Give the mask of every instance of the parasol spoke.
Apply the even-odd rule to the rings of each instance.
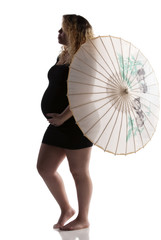
[[[123,76],[122,77],[124,81],[125,72],[124,59],[123,46],[122,47],[123,42],[122,44],[122,39],[120,38],[121,51],[122,57],[122,61],[123,73],[122,72]]]
[[[134,151],[136,154],[136,145],[134,131],[134,127],[132,123],[132,129],[131,127],[132,132],[133,142]],[[128,101],[127,103],[127,107],[128,113],[130,117],[131,120],[132,118],[130,110],[130,105]]]
[[[141,108],[141,112],[146,118],[149,122],[153,129],[154,131],[155,129],[155,128],[150,121],[143,110]],[[143,119],[142,123],[143,121],[143,125],[146,132],[149,138],[150,141],[151,138],[149,132],[145,124],[145,122]],[[131,103],[132,105],[134,104],[132,103]],[[132,106],[131,107],[132,109]]]
[[[119,114],[119,109],[122,109],[120,108],[121,104],[119,101],[120,106],[119,106],[116,118],[113,124],[113,125],[109,138],[107,143],[105,147],[105,151],[106,151],[112,136],[112,135],[114,131],[114,127],[115,129],[118,118]],[[112,120],[112,119],[111,118],[111,120]]]
[[[140,52],[140,50],[138,50],[136,57],[134,61],[133,66],[131,70],[130,74],[128,78],[128,80],[131,86],[131,81],[130,80],[133,75],[134,69],[136,67],[136,63]]]
[[[159,98],[159,95],[152,93],[146,92],[146,96],[147,95],[153,96]],[[140,93],[135,91],[131,93],[133,93],[133,95],[135,95],[140,96],[142,99],[142,95],[139,94]],[[140,95],[135,94],[137,93]]]
[[[107,63],[107,62],[102,55],[98,50],[94,43],[90,40],[89,41],[92,45],[103,60],[107,67],[108,67],[115,78],[114,80],[112,76],[110,76],[115,82],[115,83],[119,84],[119,81],[118,81],[119,77],[115,68],[113,69],[115,69],[115,73],[112,71],[110,67]],[[103,43],[102,38],[100,38],[102,45],[105,46]],[[105,68],[103,69],[109,74]],[[105,48],[106,53],[107,51],[107,49]],[[116,76],[117,75],[118,78],[116,78]],[[110,57],[109,53],[108,56]],[[116,75],[114,74],[116,73]],[[111,61],[111,58],[110,59]]]
[[[97,60],[97,59],[94,58],[93,55],[84,48],[83,49],[83,45],[82,48],[94,61],[108,74],[108,77],[109,75],[112,80],[113,78],[113,80],[117,85],[118,83],[117,82],[113,77],[107,70],[107,69],[102,66]],[[108,80],[110,80],[109,78]],[[115,76],[115,75],[114,74],[114,76]],[[107,78],[107,77],[106,76],[106,78]]]
[[[132,108],[133,104],[131,100],[131,107],[130,105],[131,109],[131,110],[133,114],[137,128],[137,130],[138,130],[141,141],[142,145],[142,149],[144,147],[143,140],[142,136],[141,135],[140,129],[137,122],[136,115],[135,115],[133,107]]]
[[[118,98],[116,102],[115,100],[115,103],[113,105],[116,105],[117,101],[118,103],[116,107],[116,109],[115,107],[111,117],[105,126],[101,133],[99,137],[95,142],[96,145],[97,143],[100,139],[105,131],[107,127],[111,121],[116,111],[119,104],[119,99],[121,98]],[[112,107],[111,105],[110,109],[108,109],[108,111],[102,116],[104,117],[109,111]]]
[[[154,131],[156,129],[151,122],[146,113],[142,110],[143,113],[145,117],[153,129]]]
[[[128,122],[127,109],[127,105],[125,102],[126,109],[125,107],[126,111],[125,109],[126,117],[126,133],[125,144],[126,142],[125,149],[125,155],[127,155],[127,151],[128,143],[127,139],[128,133]]]
[[[100,94],[106,93],[107,94],[107,91],[103,92],[87,92],[73,93],[69,93],[68,96],[82,95],[94,95],[97,94],[95,95]],[[112,95],[116,95],[118,94],[113,91],[110,92],[110,90],[108,93],[116,93]]]
[[[124,103],[125,102],[121,101],[121,106],[122,108],[121,113],[122,111],[120,124],[118,137],[115,151],[115,156],[117,153],[118,147],[120,139],[121,134],[121,130],[123,125],[122,126],[123,121],[123,117],[124,107]],[[121,108],[120,107],[120,109],[121,109]]]
[[[76,121],[80,123],[81,121],[88,117],[92,114],[96,112],[98,112],[98,110],[99,110],[105,106],[105,105],[109,104],[109,103],[119,97],[116,97],[107,102],[103,104],[103,105],[96,109],[91,112],[85,116],[78,120]]]
[[[143,112],[144,115],[146,119],[149,123],[153,129],[153,133],[156,129],[156,127],[154,127],[147,115]],[[151,137],[150,138],[151,140]]]
[[[111,87],[112,88],[101,86],[102,85],[92,84],[87,83],[76,81],[70,81],[70,83],[72,83],[76,84],[89,86],[103,88],[103,89],[107,89],[114,90],[115,91],[112,85],[110,84],[107,85]]]
[[[115,48],[113,42],[111,35],[110,37],[109,35],[110,39],[113,49],[114,53],[118,67],[120,76],[119,77],[121,85],[123,81],[120,68],[120,63],[119,65],[118,59]],[[118,73],[117,74],[118,76]]]
[[[151,139],[150,135],[147,128],[146,129],[145,123],[143,123],[144,127],[145,130],[149,138],[149,141]]]
[[[138,92],[138,96],[142,97],[144,95],[139,93],[141,92],[139,91],[133,91],[132,89],[131,94],[136,95]],[[160,97],[158,96],[160,95],[149,92],[146,92],[146,97],[148,95],[157,97],[158,98]]]
[[[154,106],[159,109],[159,106],[158,106],[149,100],[145,98],[142,96],[141,97],[141,98]],[[136,97],[140,97],[141,96],[134,93],[132,94],[135,95]],[[132,97],[136,98],[134,96]]]
[[[152,127],[154,131],[155,129],[155,128],[148,117],[145,111],[141,108],[141,112],[146,118]],[[131,105],[135,106],[134,105],[131,100]],[[143,105],[141,102],[141,107]],[[148,108],[148,110],[149,110],[149,109]]]
[[[107,84],[107,82],[103,80],[88,73],[84,72],[81,70],[77,69],[73,67],[70,67],[70,69],[71,69],[86,76],[92,77],[94,79],[99,80],[99,81],[104,83]],[[108,81],[107,77],[102,74],[101,75],[107,79]]]
[[[159,117],[154,114],[148,106],[147,107],[144,103],[140,103],[146,108],[147,108],[147,109],[151,115],[152,114],[156,119],[157,120],[159,120]]]
[[[159,95],[151,93],[146,92],[146,95],[154,96],[158,98],[159,98]],[[138,91],[134,91],[133,94],[134,92],[139,93]],[[139,94],[139,96],[140,96],[140,95]]]
[[[109,83],[99,78],[89,74],[89,73],[84,72],[81,70],[77,69],[73,67],[69,67],[72,69],[85,75],[93,78],[94,79],[98,80],[106,84],[107,84]],[[116,86],[114,82],[110,79],[106,77],[103,73],[97,71],[97,72],[110,82],[115,86]]]
[[[149,114],[153,115],[154,118],[155,116],[157,122],[159,119],[159,117],[155,115],[152,111],[149,106],[147,106],[143,103],[141,101],[141,105],[145,107],[146,109],[147,107],[148,113]],[[134,99],[135,101],[135,98]],[[143,110],[143,112],[144,112],[144,111]]]
[[[155,84],[150,84],[152,85],[147,85],[148,90],[150,87],[155,87],[156,86],[157,87],[159,85]],[[134,91],[135,92],[139,92],[134,90],[139,90],[140,93],[140,87],[138,88],[134,88],[133,87],[132,92]]]
[[[102,100],[104,100],[110,97],[108,96],[106,96],[106,97],[95,100],[91,101],[78,105],[75,106],[70,109],[74,109],[79,108],[81,107],[89,104],[98,102]],[[112,94],[111,96],[113,96]]]
[[[126,80],[129,73],[129,66],[130,62],[131,50],[131,42],[129,45],[129,51],[128,55],[129,53],[128,58],[128,62],[126,76],[125,78]]]
[[[77,56],[76,57],[77,59],[86,65],[93,70],[101,75],[109,81],[115,86],[118,86],[110,79],[106,77],[108,76],[105,76],[102,72],[98,71],[98,70],[87,63],[85,63],[82,59]],[[107,74],[111,77],[112,79],[111,75]],[[106,84],[108,83],[104,81]],[[86,73],[85,72],[85,74],[86,74]]]
[[[147,81],[147,79],[153,72],[154,71],[150,72],[149,74],[144,77],[146,79]],[[130,87],[132,88],[138,84],[139,86],[139,81],[135,81],[137,82],[132,86]]]
[[[105,51],[107,54],[110,60],[115,71],[115,72],[114,74],[107,62],[106,60],[105,62],[106,64],[113,74],[114,77],[116,73],[117,77],[116,80],[119,85],[121,82],[121,81],[118,74],[114,64],[110,55],[102,39],[102,37],[100,37],[100,39],[105,50]]]
[[[90,129],[89,128],[87,132],[85,132],[85,136],[98,122],[102,120],[102,118],[104,118],[106,115],[112,108],[119,100],[119,98],[112,104],[114,105],[110,105],[112,106],[103,114],[103,116],[92,125]],[[98,139],[95,143],[95,145],[97,141],[98,143]],[[100,136],[103,134],[103,130],[102,133]],[[114,113],[116,110],[115,108],[115,110]]]
[[[130,83],[131,85],[137,77],[137,74],[136,74],[133,79]],[[146,63],[148,63],[147,58],[142,66],[142,68],[145,67]],[[133,86],[130,87],[133,88],[134,84]],[[138,81],[137,80],[137,82],[138,82]]]

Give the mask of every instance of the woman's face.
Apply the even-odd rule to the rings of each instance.
[[[68,39],[66,34],[63,30],[62,28],[57,32],[59,33],[58,37],[58,41],[60,44],[67,45],[68,43]]]

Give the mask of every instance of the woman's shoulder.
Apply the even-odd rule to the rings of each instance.
[[[58,55],[55,65],[60,66],[69,67],[70,64],[63,62],[61,60]]]

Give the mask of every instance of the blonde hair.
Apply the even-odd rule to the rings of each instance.
[[[88,21],[83,17],[79,15],[71,14],[73,15],[63,15],[63,19],[62,26],[63,30],[67,35],[68,40],[68,44],[66,47],[65,44],[62,48],[62,50],[59,56],[59,62],[62,63],[66,64],[70,64],[74,55],[83,43],[85,43],[87,39],[89,39],[93,37],[93,32],[92,27]]]

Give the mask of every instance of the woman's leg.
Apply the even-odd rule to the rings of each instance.
[[[44,144],[42,144],[40,150],[37,164],[37,168],[39,173],[45,182],[47,186],[59,205],[61,209],[61,214],[60,219],[59,219],[57,224],[54,225],[54,228],[58,228],[64,225],[67,220],[74,215],[75,212],[71,207],[68,200],[65,189],[63,181],[59,174],[58,175],[57,169],[66,156],[65,151],[61,148]]]
[[[65,226],[60,229],[67,230],[74,230],[89,227],[88,216],[89,208],[92,192],[92,182],[89,173],[89,164],[91,153],[91,149],[93,148],[83,148],[85,149],[75,150],[66,150],[66,153],[69,164],[70,170],[74,178],[76,186],[78,199],[79,211],[78,215],[76,219]]]

